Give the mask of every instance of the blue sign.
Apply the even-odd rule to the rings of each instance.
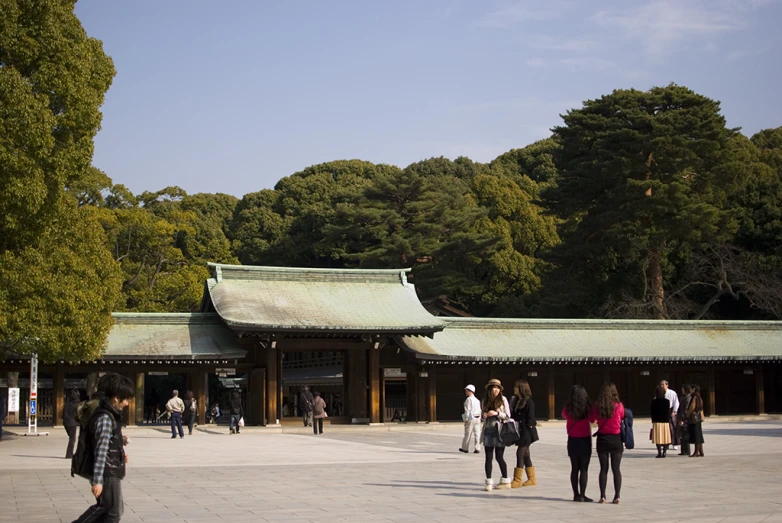
[[[36,414],[36,400],[30,400],[30,414],[31,416],[35,416]]]

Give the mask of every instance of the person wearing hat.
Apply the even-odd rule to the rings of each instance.
[[[480,435],[481,413],[481,406],[480,402],[475,395],[475,389],[474,385],[470,384],[465,387],[466,399],[464,403],[464,412],[463,416],[464,424],[464,436],[462,444],[459,450],[468,454],[469,450],[470,439],[474,439],[474,453],[480,453]]]
[[[484,490],[489,491],[495,489],[511,489],[511,482],[507,472],[507,465],[504,459],[505,446],[500,437],[500,426],[502,422],[510,418],[510,409],[508,401],[502,393],[503,387],[500,381],[492,378],[485,386],[485,393],[482,410],[482,417],[484,421],[481,437],[485,451],[485,469],[486,477]],[[500,467],[502,477],[498,485],[494,486],[491,478],[492,474],[492,462],[495,457]]]

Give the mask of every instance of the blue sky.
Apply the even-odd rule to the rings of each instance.
[[[782,126],[779,92],[782,81],[782,0],[509,0],[273,2],[267,1],[135,0],[131,2],[80,0],[75,10],[90,36],[101,39],[118,72],[103,107],[103,127],[96,139],[94,164],[136,193],[177,185],[189,192],[224,192],[238,196],[273,186],[281,178],[318,162],[353,158],[402,166],[431,156],[466,157],[486,162],[506,151],[545,138],[567,110],[620,87],[642,89],[674,82],[720,101],[729,126],[742,128],[748,136],[764,128]]]

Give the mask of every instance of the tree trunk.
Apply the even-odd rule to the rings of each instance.
[[[655,310],[655,317],[662,320],[666,319],[665,314],[664,301],[664,289],[659,250],[650,250],[648,261],[649,267],[650,285],[652,300]]]
[[[654,306],[656,319],[665,320],[664,297],[664,288],[661,264],[661,260],[660,249],[649,249],[648,265],[649,269],[650,285],[652,297],[652,302]],[[651,180],[651,167],[653,160],[653,153],[650,152],[647,156],[645,163],[645,180]],[[651,183],[645,193],[646,197],[652,197],[652,189]],[[652,228],[651,217],[647,227]]]
[[[7,377],[7,382],[8,388],[18,388],[19,378],[19,372],[8,372]],[[9,412],[4,422],[10,425],[19,423],[19,419],[18,412]],[[21,407],[21,398],[20,396],[20,409]]]

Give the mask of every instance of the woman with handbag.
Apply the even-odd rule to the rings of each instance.
[[[313,430],[315,435],[323,434],[323,419],[327,417],[325,400],[324,401],[319,392],[313,392],[314,397],[312,405],[313,411]]]
[[[566,428],[568,436],[567,449],[571,464],[570,482],[574,495],[573,502],[592,502],[593,500],[585,495],[588,479],[588,469],[591,459],[592,450],[591,437],[591,431],[589,419],[592,409],[592,403],[584,387],[580,385],[574,385],[571,389],[570,397],[563,409],[561,415],[567,422]]]
[[[657,449],[658,454],[655,458],[666,458],[668,448],[672,441],[670,432],[671,410],[670,400],[665,397],[666,392],[662,385],[658,385],[655,390],[655,398],[652,400],[650,409],[652,425],[651,438]]]
[[[531,391],[528,381],[520,378],[514,385],[514,394],[512,402],[512,418],[518,422],[520,439],[517,443],[516,462],[513,479],[511,483],[512,488],[536,485],[535,469],[531,462],[530,445],[539,439],[536,428],[535,409]],[[523,472],[526,470],[528,480],[523,482]]]
[[[615,492],[613,503],[619,505],[622,480],[620,467],[624,448],[620,433],[621,429],[621,421],[625,413],[624,405],[620,402],[615,384],[607,381],[603,386],[592,411],[590,422],[597,422],[598,428],[594,435],[597,439],[596,447],[600,464],[599,482],[600,490],[600,503],[606,503],[606,489],[609,464],[612,472]]]
[[[702,429],[702,423],[703,401],[700,392],[700,387],[697,385],[691,385],[691,400],[687,411],[687,415],[689,438],[689,443],[694,445],[694,450],[690,457],[704,457],[703,446],[704,441]]]
[[[682,387],[682,396],[680,400],[679,407],[677,414],[677,424],[678,422],[677,433],[678,437],[681,443],[681,449],[679,455],[683,455],[690,456],[690,451],[689,434],[687,418],[687,413],[691,399],[691,386],[685,383]]]
[[[482,417],[484,421],[481,437],[484,445],[485,455],[485,491],[490,491],[495,488],[492,481],[492,463],[495,456],[502,475],[499,484],[495,487],[499,489],[510,489],[511,487],[507,472],[507,465],[504,459],[505,445],[500,437],[500,430],[503,422],[510,419],[510,409],[507,399],[502,395],[503,387],[500,381],[492,378],[485,386],[485,395],[482,404]]]

